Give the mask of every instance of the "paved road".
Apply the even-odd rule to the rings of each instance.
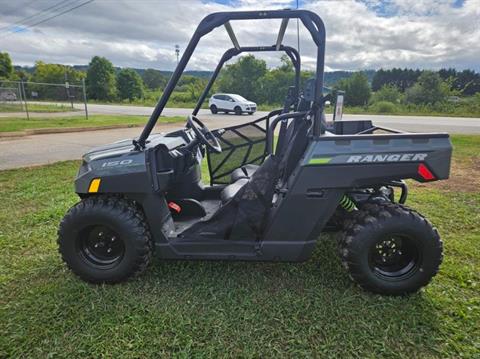
[[[45,164],[61,161],[75,159],[80,159],[83,153],[96,146],[117,141],[123,139],[137,137],[141,132],[142,128],[127,128],[123,129],[103,130],[94,131],[65,133],[61,134],[48,134],[27,136],[15,138],[0,138],[0,170],[36,165]],[[226,127],[233,124],[244,122],[247,116],[241,117],[232,116],[225,121],[220,116],[212,120],[206,120],[205,123],[211,128],[219,128]],[[155,128],[154,132],[168,132],[183,127],[182,123],[175,124],[163,124]]]
[[[50,163],[63,160],[79,159],[84,152],[95,146],[127,138],[131,138],[140,135],[141,128],[121,129],[58,134],[37,135],[18,138],[0,139],[0,170],[35,165]],[[432,132],[436,131],[454,133],[480,134],[480,119],[462,118],[394,116],[364,115],[346,115],[344,119],[371,119],[376,124],[413,132]],[[264,114],[264,112],[258,112],[255,116],[213,115],[208,111],[202,110],[199,115],[211,129],[225,127],[240,123],[247,122]],[[89,105],[90,113],[105,114],[144,115],[150,115],[152,108],[132,106],[106,105]],[[169,108],[164,111],[165,116],[187,116],[191,110],[175,108]],[[183,126],[183,124],[159,125],[155,131],[160,132],[170,131]]]
[[[345,115],[343,119],[353,119],[357,120],[366,119],[372,119],[376,125],[397,128],[404,131],[419,132],[432,132],[437,131],[453,133],[464,133],[468,134],[473,133],[480,134],[480,119],[476,118],[435,117],[429,116],[398,116],[376,115]],[[91,104],[89,107],[89,113],[102,114],[144,115],[150,115],[153,109],[152,107],[146,107],[115,105],[107,105]],[[201,110],[198,117],[214,120],[231,120],[237,116],[220,114],[212,116],[208,110]],[[168,116],[186,116],[191,113],[191,109],[175,108],[168,108],[164,110],[163,115]],[[255,116],[261,116],[267,113],[259,111]],[[245,121],[253,117],[243,116]]]
[[[476,134],[480,134],[480,119],[476,118],[466,118],[422,116],[402,116],[380,115],[345,115],[344,119],[350,119],[354,120],[369,119],[373,120],[376,125],[397,128],[404,131],[419,132],[432,132],[437,131],[453,133]],[[88,104],[89,114],[141,115],[148,116],[152,113],[153,107],[149,107],[121,105]],[[199,115],[201,118],[213,121],[212,128],[217,121],[236,121],[237,116],[221,114],[213,115],[207,110],[201,110]],[[191,109],[179,108],[166,108],[163,112],[164,116],[186,116],[191,113]],[[268,112],[259,111],[253,116],[262,116]],[[76,109],[83,110],[83,104],[75,104]],[[82,115],[78,112],[69,112],[68,115]],[[64,116],[66,113],[57,113],[52,116]],[[251,117],[244,115],[242,120],[247,121]],[[33,114],[33,116],[41,117],[46,115],[45,114]],[[12,114],[0,114],[0,117]]]

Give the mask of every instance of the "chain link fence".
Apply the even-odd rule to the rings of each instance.
[[[25,117],[29,120],[31,116],[40,117],[55,114],[55,116],[75,116],[84,115],[88,120],[88,113],[86,92],[84,80],[81,84],[59,83],[46,83],[23,81],[0,81],[0,116],[17,117]]]

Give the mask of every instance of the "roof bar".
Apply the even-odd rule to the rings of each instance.
[[[226,21],[224,25],[231,40],[234,46],[237,50],[240,49],[240,46],[234,32],[232,27],[229,21]]]
[[[289,18],[283,18],[281,24],[280,29],[278,35],[276,43],[276,51],[279,51],[287,26],[288,26]]]

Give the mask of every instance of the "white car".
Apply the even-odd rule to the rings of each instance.
[[[237,115],[240,115],[244,113],[252,114],[256,111],[257,107],[256,103],[247,100],[241,96],[236,94],[217,93],[212,96],[209,100],[209,107],[212,113],[215,114],[219,112],[224,112],[226,113],[233,112]]]

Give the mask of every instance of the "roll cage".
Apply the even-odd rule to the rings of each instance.
[[[325,127],[322,121],[322,115],[324,103],[323,98],[323,88],[325,45],[325,27],[323,22],[317,14],[307,10],[275,10],[271,11],[255,11],[221,12],[213,13],[205,17],[200,23],[194,33],[153,112],[145,126],[138,140],[132,140],[136,150],[144,149],[147,139],[157,122],[188,63],[201,38],[209,33],[217,27],[224,26],[234,46],[224,54],[207,87],[206,91],[211,87],[223,64],[230,57],[245,51],[279,51],[283,49],[296,65],[295,61],[300,67],[300,58],[297,51],[293,52],[289,47],[282,45],[283,38],[290,19],[299,19],[310,33],[313,40],[317,47],[317,58],[313,102],[312,101],[313,135],[318,136],[324,133]],[[253,47],[248,50],[248,46],[241,48],[230,23],[231,20],[264,20],[267,19],[282,19],[275,46]],[[197,113],[208,92],[204,91],[194,111]],[[296,89],[298,92],[299,71],[296,80]],[[298,61],[291,58],[296,56]]]

